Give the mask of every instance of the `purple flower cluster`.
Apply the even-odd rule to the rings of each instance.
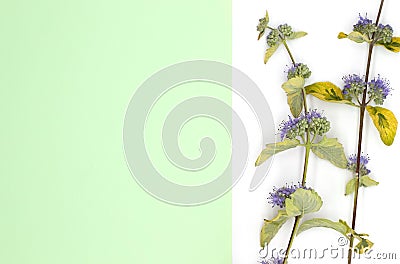
[[[360,176],[364,176],[369,174],[371,171],[365,166],[369,163],[370,159],[368,155],[361,155],[360,158],[360,170],[359,172]],[[357,168],[357,155],[355,154],[349,156],[349,160],[347,165],[347,169],[355,173]]]
[[[380,43],[386,44],[391,42],[392,41],[393,33],[393,29],[390,25],[386,25],[380,24],[377,27],[376,25],[373,21],[367,18],[367,16],[363,17],[359,14],[359,19],[357,23],[353,26],[353,30],[362,34],[367,35],[370,39],[374,36],[373,41]]]
[[[390,93],[392,89],[391,89],[389,81],[379,76],[375,78],[368,83],[369,90],[368,93],[372,101],[373,99],[375,103],[379,105],[382,105],[384,101]]]
[[[371,80],[368,84],[364,81],[362,77],[356,74],[352,74],[343,77],[344,87],[342,91],[343,95],[347,96],[351,99],[358,99],[360,95],[362,95],[365,88],[368,86],[368,92],[370,100],[374,100],[375,104],[382,105],[384,101],[390,93],[392,89],[391,89],[389,81],[379,76]]]
[[[344,88],[342,92],[345,95],[350,95],[358,96],[362,94],[364,89],[365,89],[366,85],[365,81],[358,75],[356,74],[351,74],[353,75],[348,75],[343,77],[342,79],[344,82]]]
[[[270,204],[272,204],[272,207],[278,206],[282,209],[285,205],[285,200],[290,197],[290,195],[294,193],[297,189],[301,188],[304,189],[309,189],[300,184],[298,185],[287,185],[283,187],[279,188],[274,187],[272,192],[270,192],[270,196],[266,199],[268,199]]]
[[[262,261],[261,264],[282,264],[284,263],[284,259],[280,257],[277,258],[273,257],[272,258],[266,261]]]
[[[360,13],[359,15],[359,19],[357,23],[353,26],[353,30],[362,34],[364,34],[370,36],[376,31],[376,25],[373,23],[374,22],[366,17],[368,16],[362,17]]]
[[[293,118],[289,115],[289,120],[285,122],[282,122],[279,129],[281,138],[282,141],[285,137],[286,138],[292,139],[301,134],[305,134],[305,128],[304,131],[301,127],[302,124],[304,119],[304,115],[302,114],[301,116],[297,118]]]
[[[359,14],[359,19],[357,24],[353,26],[365,26],[369,25],[373,23],[373,21],[367,18],[367,15],[364,17],[361,16],[361,14]]]
[[[305,79],[310,77],[311,76],[311,72],[307,65],[302,63],[294,63],[296,64],[292,64],[292,65],[287,71],[287,78],[288,80],[295,77],[301,77]]]
[[[281,123],[279,130],[280,132],[281,140],[285,139],[283,138],[293,139],[299,136],[303,136],[308,128],[310,133],[317,135],[322,135],[328,132],[330,128],[330,123],[328,120],[315,110],[311,110],[306,114],[302,113],[299,117],[293,118],[289,116],[289,120]]]

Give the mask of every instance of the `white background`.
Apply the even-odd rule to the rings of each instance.
[[[306,37],[289,42],[289,45],[297,62],[305,62],[313,72],[308,84],[319,81],[330,81],[342,87],[342,76],[353,73],[364,75],[367,55],[367,44],[360,45],[345,39],[337,40],[338,31],[351,32],[353,24],[357,22],[359,13],[366,14],[374,21],[379,5],[379,0],[369,1],[362,0],[352,1],[345,0],[327,1],[308,0],[266,1],[245,1],[233,0],[233,65],[249,75],[262,89],[272,111],[277,129],[280,122],[287,119],[289,111],[281,85],[286,79],[284,71],[290,63],[289,57],[282,46],[265,66],[263,62],[263,57],[266,46],[264,37],[258,42],[256,27],[259,18],[264,17],[265,9],[269,11],[271,26],[275,27],[283,23],[288,23],[296,31],[305,31],[309,33]],[[255,192],[249,192],[248,188],[254,172],[252,165],[265,143],[260,140],[259,130],[254,119],[239,99],[234,98],[234,107],[239,109],[246,118],[251,147],[249,157],[249,166],[240,182],[233,188],[233,264],[257,263],[259,249],[259,234],[264,218],[270,219],[278,212],[267,203],[267,196],[274,186],[281,186],[286,183],[297,183],[301,177],[304,154],[304,149],[291,150],[276,156],[266,180]],[[390,253],[394,251],[400,259],[400,249],[398,242],[400,230],[397,226],[398,190],[400,180],[398,171],[400,143],[399,137],[390,148],[384,145],[371,121],[366,117],[363,151],[369,154],[371,160],[368,167],[372,170],[371,177],[380,182],[379,186],[361,190],[360,194],[357,226],[356,231],[370,233],[370,239],[375,243],[374,252]],[[311,155],[307,185],[317,190],[324,202],[322,209],[311,217],[322,217],[334,220],[342,219],[351,222],[352,196],[344,197],[345,183],[351,178],[351,174]],[[344,146],[347,155],[356,152],[358,117],[358,110],[352,107],[325,103],[309,97],[309,107],[322,110],[331,122],[329,137],[337,137]],[[399,117],[400,87],[400,55],[389,52],[382,48],[375,48],[371,73],[372,78],[378,74],[390,80],[393,91],[391,96],[386,100],[384,107],[389,108]],[[296,238],[293,248],[340,248],[337,241],[340,235],[334,231],[326,229],[313,229],[302,234]],[[396,36],[400,36],[399,1],[386,0],[380,23],[392,24]],[[292,226],[291,222],[284,226],[273,241],[271,247],[286,247]],[[347,263],[346,259],[331,259],[327,257],[320,260],[291,260],[290,263]],[[369,260],[361,259],[353,263],[396,263],[399,261]]]

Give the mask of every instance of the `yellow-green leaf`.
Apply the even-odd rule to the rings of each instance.
[[[315,218],[306,221],[302,223],[298,230],[297,235],[303,232],[312,228],[322,227],[325,228],[329,228],[335,230],[343,235],[347,237],[347,235],[352,233],[351,229],[345,221],[341,220],[337,221],[339,222],[334,222],[328,219],[320,218]]]
[[[367,239],[362,238],[360,242],[355,246],[355,249],[358,254],[363,254],[373,247],[374,243]]]
[[[389,146],[393,143],[397,130],[398,122],[393,112],[385,108],[376,106],[375,107],[371,106],[367,106],[367,110],[372,120],[380,135],[380,137],[384,144]]]
[[[345,195],[353,194],[351,193],[355,192],[357,178],[353,178],[346,184],[346,188]]]
[[[320,158],[327,160],[337,167],[345,169],[347,166],[348,161],[344,152],[344,149],[341,143],[340,144],[336,138],[327,138],[325,135],[322,140],[318,143],[312,145],[311,149],[313,152],[315,154]]]
[[[287,38],[290,40],[297,39],[303,37],[307,35],[307,33],[302,31],[298,31],[300,32],[295,32],[289,37]]]
[[[298,76],[290,79],[286,82],[282,84],[282,88],[288,93],[292,93],[300,91],[304,87],[305,83],[305,82],[304,78]]]
[[[342,39],[346,38],[355,42],[358,43],[368,42],[369,43],[371,41],[368,36],[356,31],[354,31],[349,34],[346,34],[342,32],[339,33],[337,37],[339,38],[337,39]]]
[[[269,21],[269,14],[267,10],[266,11],[266,15],[265,16],[266,22],[268,25]]]
[[[342,90],[334,84],[330,82],[318,82],[313,84],[312,84],[305,87],[305,89],[306,93],[314,96],[321,100],[329,102],[338,103],[342,103],[354,106],[356,106],[354,103],[344,98],[343,93],[342,95]]]
[[[384,44],[382,43],[378,43],[378,45],[383,46],[387,49],[391,51],[396,53],[400,52],[400,37],[393,37],[391,43]]]
[[[278,48],[280,44],[281,43],[277,43],[277,44],[267,49],[265,53],[264,59],[264,63],[265,65],[272,56]]]
[[[369,177],[370,176],[365,175],[360,178],[360,187],[368,187],[375,186],[379,185],[379,182],[376,181]],[[346,188],[345,196],[346,195],[348,195],[354,192],[355,192],[357,178],[353,178],[347,183]]]
[[[357,43],[370,42],[369,37],[365,35],[360,33],[361,32],[354,31],[350,33],[347,37],[349,39]]]
[[[343,32],[340,32],[338,35],[338,39],[343,39],[348,37],[348,35]]]
[[[301,113],[303,106],[304,101],[303,94],[300,92],[295,93],[287,94],[287,102],[294,117],[298,117]]]
[[[379,182],[376,181],[372,179],[368,176],[362,176],[360,180],[361,186],[366,187],[375,186],[379,185]]]
[[[277,216],[271,220],[264,220],[264,224],[261,230],[260,239],[260,244],[264,249],[265,244],[269,244],[274,237],[278,232],[279,230],[283,225],[289,218],[285,210],[279,210]]]
[[[297,216],[306,214],[319,211],[323,203],[321,197],[313,190],[308,190],[300,188],[290,195],[290,198],[285,199],[285,204],[286,212],[288,216]]]
[[[303,88],[305,84],[305,82],[304,78],[300,77],[296,77],[290,79],[282,85],[282,87],[286,93],[287,95],[287,102],[290,108],[291,112],[294,117],[298,117],[300,115],[303,108],[304,99],[303,94]]]
[[[263,149],[256,161],[254,166],[258,166],[265,162],[268,159],[273,156],[273,155],[286,150],[297,147],[300,143],[300,141],[296,139],[285,139],[284,141],[275,143],[267,144],[265,149]]]

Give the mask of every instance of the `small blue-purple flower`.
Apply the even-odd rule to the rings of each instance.
[[[359,175],[362,176],[368,175],[371,171],[368,169],[367,169],[366,165],[369,163],[370,159],[368,155],[361,155],[360,158],[360,168]],[[357,165],[357,155],[355,154],[349,156],[348,164],[347,165],[347,169],[355,173],[356,173]]]
[[[300,63],[294,63],[296,64],[292,64],[290,68],[287,71],[287,78],[288,80],[295,77],[301,77],[305,79],[310,77],[312,72],[310,70],[306,64]]]
[[[284,263],[284,259],[280,257],[277,258],[273,257],[268,260],[266,261],[264,260],[260,263],[263,264],[282,264]]]
[[[309,189],[300,184],[298,185],[287,185],[286,183],[286,186],[279,188],[274,187],[272,192],[270,192],[270,196],[267,198],[269,203],[272,204],[272,207],[279,206],[277,207],[283,208],[285,205],[285,200],[290,197],[290,195],[294,193],[297,189],[301,188],[304,189]]]
[[[362,94],[366,86],[366,84],[362,77],[356,74],[350,74],[352,75],[347,75],[342,78],[344,82],[344,87],[342,91],[343,94],[351,97],[357,97]]]
[[[375,78],[368,83],[369,90],[368,91],[368,95],[369,93],[370,100],[374,100],[375,104],[382,105],[384,101],[390,93],[392,89],[391,90],[390,84],[388,80],[380,77],[379,75],[377,78]]]
[[[285,138],[292,139],[296,138],[298,136],[303,135],[306,131],[306,127],[307,125],[303,115],[301,115],[301,116],[297,118],[293,118],[289,115],[289,120],[285,122],[282,122],[279,129],[281,138],[282,141]]]
[[[284,138],[290,139],[294,139],[297,137],[303,137],[308,129],[309,132],[314,135],[318,135],[322,136],[328,132],[330,128],[330,122],[320,113],[316,110],[312,110],[306,113],[306,116],[303,112],[298,118],[293,118],[289,116],[289,120],[281,123],[279,130],[280,132],[281,140],[286,139]]]
[[[367,18],[367,15],[364,17],[361,16],[361,14],[359,14],[359,18],[357,23],[354,25],[353,26],[353,30],[362,34],[372,37],[372,34],[377,31],[377,28],[373,21]]]
[[[353,30],[369,37],[372,41],[384,44],[390,43],[392,41],[393,33],[393,29],[390,25],[386,25],[380,24],[377,27],[376,25],[373,21],[367,18],[367,16],[363,17],[359,14],[359,19],[357,23],[353,26]]]

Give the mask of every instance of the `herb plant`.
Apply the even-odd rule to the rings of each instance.
[[[269,195],[268,200],[272,207],[278,208],[277,214],[272,220],[265,220],[261,230],[260,241],[261,248],[270,243],[279,230],[289,219],[294,218],[294,222],[284,256],[273,256],[267,263],[287,263],[291,247],[296,236],[301,233],[311,228],[322,227],[334,229],[349,240],[348,264],[352,261],[353,250],[360,254],[364,253],[373,246],[373,242],[367,239],[368,235],[356,232],[356,222],[359,191],[360,187],[378,186],[378,182],[370,177],[371,172],[367,167],[369,156],[363,154],[362,147],[365,115],[367,111],[377,129],[384,144],[389,145],[393,143],[397,129],[397,120],[391,111],[381,106],[390,94],[391,88],[388,80],[380,75],[370,78],[370,72],[373,51],[376,46],[381,46],[392,52],[400,52],[400,38],[393,36],[393,28],[389,25],[384,25],[379,22],[385,0],[381,0],[377,17],[375,23],[366,16],[359,15],[359,19],[349,34],[339,33],[338,38],[342,39],[346,38],[357,43],[366,43],[368,47],[366,73],[362,76],[352,73],[342,78],[343,84],[342,89],[331,82],[319,82],[306,85],[312,72],[306,64],[296,61],[288,45],[290,41],[308,35],[302,31],[294,31],[290,25],[284,24],[274,27],[270,26],[268,13],[260,19],[257,28],[260,40],[265,34],[268,47],[264,56],[264,64],[268,61],[278,48],[284,47],[290,59],[291,66],[286,72],[287,81],[282,84],[282,88],[287,96],[287,101],[291,114],[287,120],[282,122],[279,129],[280,142],[267,144],[260,154],[255,164],[257,167],[274,155],[290,149],[301,147],[305,149],[303,171],[299,175],[299,184],[283,183],[283,187],[275,187]],[[345,190],[346,195],[353,195],[353,212],[350,226],[343,220],[334,221],[322,218],[315,218],[305,221],[301,221],[305,215],[319,211],[323,203],[319,194],[311,187],[307,185],[307,171],[309,164],[309,157],[311,152],[320,158],[328,161],[334,166],[351,171],[353,176],[347,184]],[[331,124],[321,111],[308,107],[307,95],[332,103],[339,103],[347,107],[353,107],[359,114],[357,153],[346,157],[342,144],[335,138],[328,136]]]

